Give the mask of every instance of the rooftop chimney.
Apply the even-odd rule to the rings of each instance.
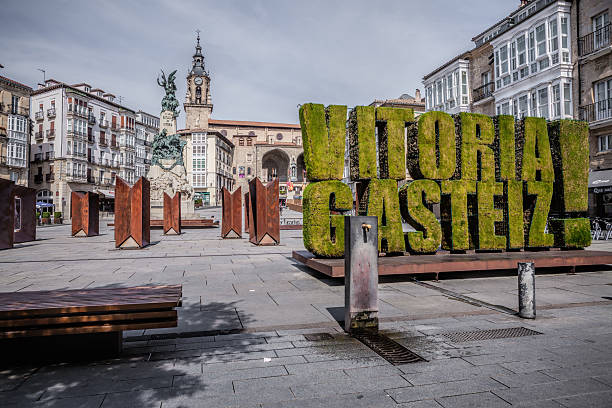
[[[415,92],[415,100],[417,101],[421,101],[421,94],[419,89],[417,88]]]
[[[521,3],[520,8],[524,7],[529,1],[530,0],[521,0]]]

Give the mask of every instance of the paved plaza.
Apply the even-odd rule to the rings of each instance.
[[[38,241],[16,245],[14,249],[0,252],[0,291],[16,291],[118,287],[157,284],[182,284],[184,299],[177,328],[124,332],[124,351],[118,359],[77,363],[0,367],[0,407],[379,407],[612,407],[612,269],[601,267],[569,274],[567,269],[537,273],[537,320],[521,320],[506,309],[517,309],[517,278],[510,272],[478,272],[442,275],[438,283],[430,276],[381,277],[378,290],[382,331],[428,361],[394,366],[360,342],[344,334],[337,320],[343,319],[344,290],[343,279],[331,279],[303,267],[291,258],[291,250],[303,249],[301,230],[282,231],[280,246],[255,247],[247,239],[220,240],[220,229],[187,229],[182,236],[163,236],[158,228],[150,232],[153,245],[141,250],[115,250],[112,230],[102,221],[100,236],[87,238],[70,238],[70,225],[38,228]],[[446,333],[517,327],[529,328],[543,334],[520,337],[458,342]],[[610,250],[612,245],[598,241],[589,249]],[[202,212],[220,219],[220,208]]]

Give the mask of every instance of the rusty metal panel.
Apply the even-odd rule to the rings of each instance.
[[[95,236],[99,235],[99,198],[98,194],[89,192],[85,193],[73,192],[71,194],[71,208],[72,230],[72,236]]]
[[[222,193],[222,230],[221,234],[222,238],[242,238],[242,198],[241,187],[238,187],[236,191],[232,193],[223,186]]]
[[[36,241],[36,191],[35,189],[22,186],[15,186],[13,190],[13,194],[15,198],[15,206],[14,210],[15,214],[14,227],[14,243],[19,243],[32,241]]]
[[[131,211],[130,222],[131,236],[141,248],[149,245],[150,241],[150,182],[142,176],[133,186],[130,192],[131,198],[130,196]]]
[[[13,247],[14,237],[14,196],[13,192],[14,186],[14,182],[0,178],[0,249],[7,249]]]
[[[277,179],[265,186],[257,177],[249,182],[249,197],[250,201],[249,208],[249,223],[250,241],[257,245],[276,245],[280,243],[280,224],[279,201],[279,184]]]
[[[120,247],[131,235],[131,190],[128,184],[124,182],[119,176],[116,177],[115,192],[115,212],[114,219],[115,237],[115,247]]]
[[[166,193],[163,194],[163,199],[164,205],[163,212],[164,216],[163,223],[163,233],[167,235],[171,230],[174,232],[170,232],[177,235],[181,235],[181,193],[177,191],[172,198]]]
[[[378,222],[375,216],[344,216],[345,232],[345,330],[350,333],[369,332],[378,332]]]

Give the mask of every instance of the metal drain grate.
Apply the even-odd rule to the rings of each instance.
[[[332,340],[333,336],[329,333],[311,333],[309,334],[304,334],[305,339],[309,341],[313,341]]]
[[[522,327],[517,327],[513,328],[483,330],[466,332],[462,332],[440,333],[445,337],[455,342],[476,341],[493,339],[510,338],[537,335],[541,335],[542,333]]]
[[[422,361],[428,361],[395,341],[381,334],[354,334],[353,337],[357,339],[393,365],[398,365],[412,363]]]

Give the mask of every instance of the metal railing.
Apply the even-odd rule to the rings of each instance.
[[[55,108],[51,108],[47,110],[47,116],[50,118],[52,118],[56,116],[56,110]]]
[[[106,138],[102,137],[100,137],[98,144],[103,146],[107,146],[107,142]]]
[[[610,33],[611,29],[611,25],[610,23],[578,39],[578,49],[580,57],[585,56],[608,46],[611,44],[611,38]]]
[[[90,114],[88,117],[88,122],[93,125],[94,124],[96,123],[96,119],[95,116]]]
[[[40,110],[40,111],[35,112],[35,119],[38,120],[43,120],[44,118],[44,111]]]
[[[473,89],[473,101],[476,102],[483,99],[493,96],[493,93],[495,89],[494,84],[494,82],[489,82],[477,88]]]
[[[579,117],[580,120],[591,122],[603,120],[610,119],[612,118],[612,98],[596,102],[592,104],[580,106],[578,109]]]
[[[55,129],[48,129],[47,131],[46,129],[46,134],[47,138],[54,138],[55,136]]]
[[[38,139],[43,139],[44,135],[42,131],[39,131],[35,133],[35,139],[40,140]]]
[[[99,120],[99,127],[104,128],[106,128],[110,125],[109,124],[108,120],[101,118]]]
[[[53,160],[54,158],[54,152],[52,151],[50,152],[46,152],[45,155],[45,159],[43,160]]]

